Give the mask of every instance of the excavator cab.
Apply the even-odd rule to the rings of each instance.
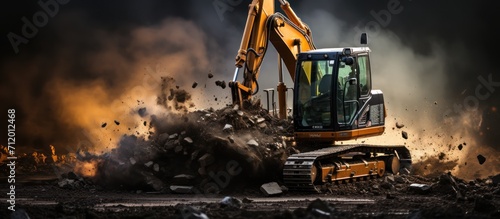
[[[382,91],[371,91],[371,75],[369,61],[369,47],[357,47],[355,48],[341,48],[310,50],[299,54],[296,69],[296,74],[294,110],[294,122],[296,133],[296,140],[332,141],[353,139],[370,135],[379,135],[383,133],[385,116]]]

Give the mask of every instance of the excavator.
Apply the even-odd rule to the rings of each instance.
[[[293,141],[300,153],[290,155],[284,164],[283,171],[283,183],[291,190],[324,192],[336,184],[381,177],[388,173],[397,174],[409,174],[411,167],[411,152],[403,145],[336,144],[337,142],[382,135],[385,130],[385,119],[387,114],[382,91],[372,89],[370,61],[370,50],[367,46],[367,36],[364,32],[360,38],[361,47],[329,48],[318,49],[314,44],[311,30],[296,14],[286,0],[253,0],[249,5],[248,15],[241,42],[235,61],[236,67],[233,78],[229,83],[233,103],[243,108],[259,90],[258,79],[263,61],[270,41],[278,53],[278,82],[277,86],[279,119],[287,118],[286,96],[288,89],[293,91],[292,121],[294,128]],[[284,63],[294,84],[292,89],[287,88],[283,80],[282,63]],[[278,2],[285,14],[275,11],[275,6]],[[237,81],[240,69],[243,71],[243,82]]]

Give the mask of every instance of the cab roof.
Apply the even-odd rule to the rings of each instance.
[[[354,53],[368,52],[372,52],[371,51],[369,47],[343,47],[341,48],[325,48],[313,50],[311,50],[303,52],[304,53],[316,54],[319,53],[342,53],[342,52],[345,48],[349,48],[353,50],[351,51]]]

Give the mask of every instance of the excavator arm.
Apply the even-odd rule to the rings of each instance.
[[[237,55],[235,64],[236,68],[233,79],[229,84],[231,88],[233,104],[238,104],[243,108],[243,101],[251,99],[253,95],[257,93],[259,89],[258,81],[260,72],[260,68],[263,61],[270,41],[278,53],[280,58],[279,62],[280,66],[282,59],[292,79],[295,80],[295,71],[297,58],[297,54],[304,51],[315,49],[310,29],[296,15],[286,0],[278,0],[285,15],[274,11],[275,0],[253,0],[249,7],[248,15],[239,50]],[[283,77],[280,71],[278,86],[279,113],[281,118],[286,117],[286,106],[285,98],[286,86],[283,82]],[[237,81],[239,72],[243,67],[243,83]]]

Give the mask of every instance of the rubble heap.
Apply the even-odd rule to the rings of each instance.
[[[277,119],[260,107],[260,102],[256,101],[242,111],[238,106],[228,107],[218,110],[208,109],[182,114],[171,114],[161,117],[152,115],[150,124],[156,131],[149,136],[148,140],[134,135],[127,135],[123,136],[117,148],[108,153],[97,155],[87,153],[78,153],[78,159],[82,162],[91,162],[96,164],[96,175],[90,180],[104,187],[115,188],[124,188],[187,193],[217,193],[251,179],[255,184],[271,180],[279,180],[282,166],[289,155],[298,152],[281,137],[288,136],[292,133],[292,125],[287,121]]]

